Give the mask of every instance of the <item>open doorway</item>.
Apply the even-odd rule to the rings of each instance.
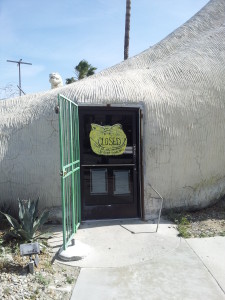
[[[140,154],[140,108],[102,107],[87,107],[79,106],[80,146],[81,178],[81,208],[82,220],[101,219],[132,218],[141,217],[141,210],[140,206],[141,200],[140,177],[141,179]]]

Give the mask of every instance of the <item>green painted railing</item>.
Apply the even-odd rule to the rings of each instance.
[[[59,130],[60,140],[60,149],[61,171],[61,187],[62,209],[63,237],[63,249],[65,250],[70,243],[80,224],[81,218],[80,173],[80,159],[79,136],[79,126],[78,105],[61,95],[58,95]]]

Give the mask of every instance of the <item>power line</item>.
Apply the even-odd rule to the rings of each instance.
[[[19,86],[18,86],[20,93],[20,97],[21,95],[21,90],[22,92],[21,85],[21,70],[20,65],[23,64],[32,65],[32,63],[22,62],[22,59],[21,59],[18,61],[7,60],[7,62],[17,63],[17,65],[19,68]]]

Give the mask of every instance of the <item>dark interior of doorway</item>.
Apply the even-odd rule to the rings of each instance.
[[[141,140],[140,133],[140,116],[141,112],[140,108],[116,107],[89,107],[83,106],[79,108],[79,122],[81,174],[81,210],[82,220],[103,219],[135,218],[141,216],[141,158],[140,144]],[[110,137],[104,134],[105,127],[110,129],[117,124],[119,124],[126,137],[127,141],[126,147],[123,153],[118,155],[113,153],[95,153],[91,144],[90,136],[91,130],[100,130],[103,132],[97,134],[96,143],[100,148],[105,143],[117,144],[116,134]],[[106,145],[105,148],[109,149],[111,145]],[[107,137],[104,141],[102,135]],[[99,126],[92,126],[94,124]]]

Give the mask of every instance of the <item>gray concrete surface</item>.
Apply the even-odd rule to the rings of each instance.
[[[82,268],[81,272],[71,298],[73,300],[84,300],[88,299],[97,300],[105,300],[122,299],[120,300],[147,299],[181,299],[194,300],[205,299],[214,300],[225,299],[224,294],[201,262],[190,249],[183,239],[179,247],[170,251],[161,257],[157,257],[149,261],[126,267],[118,268]]]
[[[96,299],[100,300],[127,299],[163,299],[212,300],[225,299],[224,284],[225,265],[224,261],[225,237],[183,240],[178,237],[174,225],[164,220],[160,225],[158,233],[155,233],[156,225],[149,222],[143,222],[139,220],[92,222],[83,224],[76,235],[77,246],[81,245],[89,247],[89,251],[86,257],[78,261],[65,263],[81,267],[81,271],[74,289],[71,300]],[[56,234],[52,241],[52,245],[60,244],[61,232],[56,230]]]
[[[78,260],[68,263],[71,265],[88,268],[99,267],[110,267],[108,268],[127,266],[149,260],[155,257],[163,255],[170,249],[178,248],[180,240],[176,236],[177,234],[174,225],[162,221],[157,234],[156,233],[156,224],[152,224],[152,222],[143,222],[139,220],[133,220],[125,221],[101,221],[84,223],[77,232],[75,240],[75,247],[69,247],[65,253],[61,253],[61,256],[80,256],[83,249],[87,254],[82,260]]]
[[[202,260],[202,262],[218,283],[225,294],[225,237],[221,237],[217,236],[219,237],[204,238],[188,239],[186,240],[189,245],[200,259]]]

